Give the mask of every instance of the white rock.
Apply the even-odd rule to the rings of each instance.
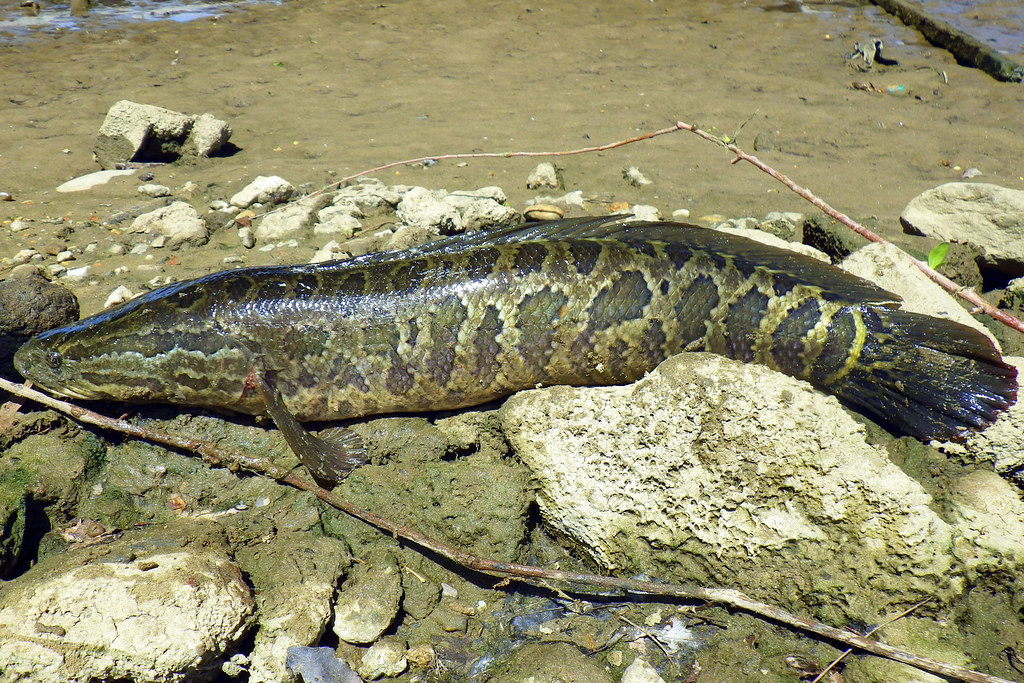
[[[920,271],[907,254],[894,245],[886,243],[871,243],[854,252],[838,265],[846,271],[875,283],[880,287],[903,298],[902,309],[948,319],[974,328],[987,335],[999,349],[998,343],[988,330],[976,320],[949,294]]]
[[[508,399],[498,413],[505,435],[538,481],[537,501],[545,521],[584,547],[598,563],[625,573],[656,570],[660,578],[704,585],[726,585],[777,604],[869,620],[909,601],[931,596],[940,603],[962,594],[969,578],[958,559],[966,542],[979,563],[1004,564],[1007,577],[1016,576],[1024,566],[1006,557],[1022,557],[1022,539],[1001,538],[1013,548],[996,553],[971,540],[966,528],[945,522],[933,509],[934,502],[921,486],[891,462],[882,448],[866,444],[863,429],[832,397],[818,393],[807,384],[756,365],[747,365],[709,354],[682,354],[669,359],[644,379],[625,387],[555,387],[522,392]]]
[[[98,132],[95,153],[97,160],[104,169],[114,168],[117,164],[130,161],[147,145],[160,146],[166,142],[184,143],[192,126],[194,117],[160,107],[121,100],[114,104],[108,112]]]
[[[331,240],[315,252],[309,263],[314,264],[339,259],[349,254],[342,249],[337,241]]]
[[[529,175],[527,181],[527,188],[533,190],[545,188],[557,189],[560,185],[559,177],[553,164],[549,162],[541,162]]]
[[[135,295],[130,289],[123,285],[120,285],[112,291],[106,300],[103,307],[106,309],[133,299]]]
[[[629,184],[639,188],[652,183],[652,181],[635,166],[631,166],[623,170],[622,176]]]
[[[275,204],[287,201],[295,193],[295,188],[287,181],[277,176],[259,176],[230,198],[229,203],[241,209],[247,208],[255,203],[265,204],[270,203]]]
[[[200,671],[216,667],[216,658],[247,633],[253,599],[241,573],[225,553],[181,548],[144,551],[130,545],[135,536],[111,548],[110,560],[87,560],[88,553],[65,553],[49,558],[3,586],[0,595],[0,670],[4,681],[29,680],[38,683],[127,679],[143,683],[175,683],[201,677]]]
[[[190,204],[180,201],[176,201],[164,207],[139,216],[132,222],[129,231],[135,233],[143,232],[167,237],[169,248],[176,249],[184,245],[199,246],[206,244],[209,239],[209,233],[205,222]]]
[[[68,261],[75,260],[75,256],[72,251],[67,250],[63,250],[56,254],[55,259],[58,263],[63,263]]]
[[[64,193],[82,191],[107,183],[113,178],[121,176],[129,176],[134,175],[138,172],[133,169],[124,169],[122,170],[112,169],[108,170],[99,171],[77,177],[67,181],[56,188],[56,191]]]
[[[85,278],[90,273],[90,266],[82,266],[74,269],[69,269],[64,273],[63,278],[70,280],[80,280]]]
[[[169,196],[171,192],[170,188],[164,185],[154,184],[143,184],[138,187],[137,190],[140,194],[155,198]]]
[[[402,596],[401,573],[397,563],[392,555],[386,552],[374,552],[361,564],[355,565],[337,597],[333,630],[340,639],[350,643],[363,644],[376,641],[397,616]]]
[[[910,201],[900,218],[905,230],[925,235],[941,241],[952,241],[975,244],[983,250],[985,262],[992,268],[1020,277],[1024,270],[1024,190],[1011,189],[988,183],[953,182],[924,192]]]
[[[359,219],[364,215],[360,207],[347,198],[343,203],[336,202],[332,205],[322,209],[317,214],[318,221],[314,226],[314,234],[321,235],[335,235],[342,240],[350,238],[357,231],[361,229],[362,225]]]
[[[661,212],[658,208],[651,205],[635,204],[624,210],[622,213],[627,213],[631,215],[626,221],[628,222],[647,221],[652,221],[656,222],[662,220]]]
[[[330,197],[319,196],[307,197],[272,212],[265,216],[255,228],[254,233],[257,241],[265,242],[292,238],[306,231],[316,222],[317,214],[328,202]]]
[[[334,200],[336,204],[348,203],[353,204],[364,212],[394,209],[401,200],[405,190],[400,192],[394,188],[385,187],[381,181],[367,177],[361,184],[341,188],[336,194]]]
[[[665,681],[649,663],[641,657],[637,656],[633,661],[622,673],[621,683],[665,683]]]
[[[500,188],[494,187],[487,187],[472,191],[458,191],[448,194],[443,200],[457,209],[460,215],[462,224],[462,230],[469,231],[473,230],[512,226],[521,222],[521,215],[514,209],[504,204],[505,198],[504,192]]]
[[[214,117],[207,113],[195,117],[187,144],[186,150],[199,156],[207,157],[221,149],[225,143],[226,144],[232,133],[230,126],[225,122]]]
[[[32,257],[37,255],[39,253],[34,249],[28,247],[17,252],[11,260],[12,265],[16,265],[26,263],[32,259]]]
[[[397,216],[400,222],[411,227],[422,227],[441,234],[454,234],[462,231],[462,219],[457,209],[449,203],[444,200],[447,194],[444,190],[433,191],[420,187],[415,187],[405,193],[396,210]]]
[[[673,210],[671,215],[674,220],[684,220],[689,218],[690,214],[689,209],[681,208]]]
[[[387,636],[374,643],[363,655],[358,670],[360,676],[372,680],[384,677],[392,677],[401,675],[406,669],[408,665],[406,654],[407,646],[404,641],[393,636]]]
[[[770,233],[754,228],[741,228],[725,226],[717,228],[718,230],[757,241],[767,245],[786,249],[810,256],[827,263],[831,262],[827,254],[813,247],[796,242],[786,241]]]
[[[251,228],[247,226],[243,226],[238,229],[238,235],[240,242],[246,249],[252,249],[255,245],[255,237]]]

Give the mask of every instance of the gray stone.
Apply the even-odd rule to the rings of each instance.
[[[225,122],[207,113],[196,116],[191,130],[191,134],[186,143],[186,150],[198,156],[207,157],[219,151],[228,141],[232,133],[230,126]]]
[[[533,190],[546,188],[557,189],[562,186],[556,170],[553,164],[549,162],[542,162],[530,173],[527,179],[527,188]]]
[[[954,182],[926,191],[911,200],[899,218],[906,231],[924,235],[942,241],[972,243],[984,251],[984,265],[1013,277],[1024,276],[1024,191],[983,183]]]
[[[25,573],[0,587],[0,668],[5,680],[32,680],[40,683],[124,679],[146,683],[182,682],[208,677],[219,668],[219,660],[248,633],[253,605],[251,592],[237,566],[232,563],[222,539],[198,530],[199,524],[190,523],[132,533],[107,545],[98,559],[90,548],[51,555]],[[204,542],[194,542],[200,533]]]
[[[656,222],[662,220],[661,212],[658,208],[651,205],[635,204],[622,212],[627,213],[631,216],[626,222],[641,221],[652,221]]]
[[[363,678],[373,680],[385,677],[392,677],[401,675],[406,669],[408,665],[407,656],[407,645],[405,641],[394,636],[386,636],[374,643],[363,655],[357,671]]]
[[[352,237],[362,226],[359,219],[364,217],[363,209],[348,197],[343,201],[335,201],[332,205],[320,210],[317,215],[317,222],[314,226],[314,234],[321,235],[331,235],[343,240]]]
[[[903,297],[902,309],[952,320],[976,329],[988,336],[999,349],[998,343],[990,332],[941,287],[930,279],[915,266],[911,257],[894,245],[887,243],[872,243],[855,252],[840,263],[840,267],[850,273],[871,281],[880,287]]]
[[[396,211],[399,221],[406,226],[427,228],[437,234],[454,234],[463,231],[462,219],[459,210],[444,200],[448,193],[442,191],[433,191],[420,187],[415,187],[405,193],[397,207]]]
[[[122,100],[113,105],[108,112],[98,133],[94,154],[99,164],[107,170],[130,161],[154,160],[159,161],[175,158],[183,154],[193,154],[207,156],[217,151],[227,140],[231,132],[227,124],[206,113],[198,117],[151,105]]]
[[[458,191],[450,193],[443,200],[456,208],[460,214],[462,226],[462,230],[469,231],[483,229],[513,226],[521,222],[522,217],[516,210],[504,204],[506,200],[504,192],[500,188],[494,187],[487,187],[472,191]]]
[[[229,203],[241,209],[245,209],[255,203],[266,204],[277,204],[289,200],[295,192],[294,186],[284,179],[277,176],[259,176],[230,198]]]
[[[169,196],[171,192],[170,188],[164,185],[154,184],[145,184],[138,187],[137,191],[141,194],[154,198]]]
[[[321,195],[304,198],[274,211],[265,216],[256,227],[254,233],[257,241],[266,242],[293,238],[307,231],[316,221],[318,212],[329,202],[331,198]]]
[[[139,216],[132,223],[128,231],[135,233],[146,233],[166,236],[168,248],[177,249],[183,246],[201,246],[209,241],[209,233],[205,222],[190,204],[178,200],[166,206]]]
[[[376,641],[397,617],[402,596],[401,572],[395,559],[387,550],[370,553],[362,564],[355,565],[339,593],[335,606],[335,621],[332,629],[340,639],[353,644],[364,644]]]
[[[1007,473],[1018,472],[1024,465],[1024,424],[1024,401],[1019,400],[1002,413],[993,425],[982,431],[971,435],[963,445],[952,443],[943,444],[942,450],[959,455],[970,452],[972,461],[977,460],[991,461],[998,472]],[[1003,360],[1017,368],[1019,381],[1024,380],[1024,358],[1013,356],[1004,356]]]
[[[50,283],[40,274],[35,266],[25,266],[33,269],[24,277],[13,277],[0,281],[0,372],[13,376],[12,358],[15,352],[29,337],[55,327],[78,320],[79,310],[78,300],[70,290],[60,285]]]
[[[619,683],[665,683],[665,681],[649,663],[641,657],[637,656],[633,661],[623,672]]]
[[[599,564],[625,574],[643,572],[698,585],[726,585],[787,608],[812,611],[828,620],[873,619],[910,601],[931,597],[941,604],[961,596],[978,567],[1005,566],[1007,577],[1018,574],[1024,561],[1024,543],[1016,530],[1020,518],[1005,519],[992,529],[992,540],[980,541],[974,524],[944,521],[924,488],[893,464],[881,448],[866,444],[864,430],[831,396],[822,395],[805,383],[764,368],[706,354],[681,354],[664,362],[646,378],[626,387],[554,387],[522,392],[507,400],[499,412],[505,433],[538,482],[537,501],[546,522],[581,545]],[[1019,507],[1004,491],[988,505]],[[967,553],[976,567],[966,570],[960,559]]]

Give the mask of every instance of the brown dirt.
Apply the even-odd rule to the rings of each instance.
[[[263,6],[185,25],[166,22],[45,38],[0,49],[0,190],[14,194],[15,202],[0,202],[0,265],[21,248],[99,243],[96,253],[73,264],[93,263],[95,277],[77,287],[85,313],[94,313],[117,283],[138,290],[154,271],[111,274],[118,265],[134,269],[146,256],[107,256],[110,228],[101,224],[112,212],[142,203],[135,178],[120,178],[89,192],[59,195],[53,188],[72,177],[99,170],[90,157],[94,136],[109,106],[123,98],[194,113],[209,112],[230,122],[239,151],[229,157],[155,169],[155,181],[177,188],[190,179],[201,188],[190,200],[202,210],[210,199],[228,197],[257,174],[276,174],[313,188],[380,163],[424,155],[466,151],[559,150],[618,140],[683,119],[731,136],[746,119],[739,143],[758,155],[848,213],[891,234],[898,233],[898,214],[913,196],[977,166],[988,182],[1024,189],[1018,161],[1024,154],[1024,138],[1018,134],[1024,87],[994,81],[979,71],[958,66],[951,57],[873,8],[804,5],[828,11],[788,12],[773,2],[605,3],[564,2],[541,8],[512,2],[357,3],[346,0],[295,0],[283,6]],[[651,202],[662,209],[689,208],[692,217],[758,215],[774,210],[810,211],[810,206],[748,165],[729,166],[729,154],[684,132],[613,151],[559,159],[567,187],[604,201]],[[380,175],[386,181],[455,189],[500,184],[519,208],[531,195],[524,181],[535,160],[509,159],[402,169]],[[240,251],[236,237],[222,230],[210,248],[156,260],[173,280],[220,268],[225,250]],[[855,40],[884,36],[887,55],[900,63],[862,74],[843,59]],[[316,243],[288,252],[246,252],[245,263],[308,260]],[[636,164],[655,182],[641,191],[624,183],[621,169]],[[905,88],[898,94],[858,91],[853,81]],[[31,229],[12,234],[3,226],[16,216],[33,221]]]

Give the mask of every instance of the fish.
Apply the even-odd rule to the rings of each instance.
[[[555,385],[617,385],[636,381],[675,353],[700,350],[760,364],[808,382],[898,434],[925,440],[960,440],[985,427],[1017,399],[1016,369],[1004,361],[987,336],[962,324],[899,309],[900,297],[822,261],[727,233],[682,223],[629,221],[620,216],[549,221],[451,236],[418,247],[323,263],[233,269],[163,286],[114,308],[33,337],[15,353],[15,368],[36,386],[63,397],[136,403],[159,402],[271,416],[303,463],[322,481],[337,481],[366,458],[362,443],[351,429],[313,436],[300,423],[461,408],[482,404],[533,387]]]

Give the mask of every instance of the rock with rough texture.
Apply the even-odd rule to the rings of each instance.
[[[556,170],[553,164],[549,162],[542,162],[530,173],[527,179],[527,188],[531,190],[542,189],[558,189],[561,184]]]
[[[227,140],[231,133],[228,125],[206,113],[198,117],[151,105],[122,100],[113,105],[108,112],[98,133],[94,154],[100,165],[105,169],[111,169],[130,161],[166,161],[184,154],[207,156],[217,151]]]
[[[342,541],[329,537],[311,538],[308,532],[279,535],[268,543],[247,547],[236,552],[236,558],[250,578],[256,591],[257,621],[259,627],[249,659],[249,683],[286,683],[295,679],[286,669],[287,652],[292,646],[312,646],[318,642],[331,617],[333,597],[339,578],[351,561],[347,545]]]
[[[344,584],[335,604],[335,619],[333,630],[340,639],[353,644],[365,644],[377,640],[396,618],[402,598],[401,572],[395,558],[387,551],[371,553],[363,563],[355,566]]]
[[[317,211],[317,221],[314,227],[314,234],[321,235],[330,235],[342,240],[351,238],[362,226],[360,219],[364,217],[362,209],[352,201],[347,199],[342,202],[335,201],[332,205]]]
[[[805,383],[761,367],[707,354],[683,354],[669,359],[647,377],[627,387],[554,387],[519,393],[499,410],[505,434],[538,481],[537,499],[545,521],[580,544],[600,564],[624,573],[645,573],[705,586],[726,585],[792,609],[810,610],[830,620],[874,620],[890,608],[928,597],[941,604],[960,596],[970,573],[962,562],[967,545],[975,563],[1019,567],[1021,540],[1000,534],[1000,541],[1013,547],[999,555],[979,545],[965,526],[946,522],[932,509],[934,502],[921,486],[889,461],[882,449],[865,443],[863,428],[830,396],[822,395]]]
[[[1024,191],[1002,187],[994,184],[954,182],[945,184],[924,192],[911,200],[899,218],[906,231],[924,235],[938,240],[971,243],[981,248],[984,253],[983,262],[989,267],[1014,277],[1024,276]]]
[[[241,209],[247,208],[253,204],[276,204],[284,202],[290,199],[296,190],[293,185],[279,176],[258,176],[241,190],[232,196],[229,201],[230,204]]]
[[[251,592],[218,533],[210,533],[199,524],[189,523],[129,534],[111,544],[50,556],[21,576],[0,587],[0,667],[4,680],[31,680],[37,683],[126,679],[139,682],[169,682],[212,679],[226,653],[243,638],[249,628],[253,604]]]
[[[498,187],[491,186],[471,191],[456,191],[449,194],[445,197],[445,201],[457,209],[461,218],[462,230],[467,231],[514,226],[520,222],[522,218],[518,211],[505,204],[507,198],[504,192]]]
[[[567,643],[529,643],[509,654],[493,668],[488,680],[491,683],[612,683],[614,679],[596,658],[585,655],[576,647]]]
[[[447,193],[442,190],[434,191],[420,187],[415,187],[404,194],[396,210],[399,221],[406,226],[427,228],[437,234],[454,234],[463,231],[462,218],[457,208],[445,200]]]
[[[14,277],[0,281],[0,372],[13,376],[13,355],[19,346],[31,336],[52,328],[78,320],[79,308],[77,299],[71,291],[63,286],[51,283],[39,274],[32,273],[26,277]]]
[[[135,233],[148,233],[158,236],[162,235],[166,237],[166,246],[175,249],[185,246],[201,246],[209,241],[209,233],[205,222],[190,204],[180,201],[176,201],[166,206],[139,216],[132,223],[128,231]]]
[[[289,239],[300,235],[317,221],[317,213],[329,203],[331,198],[321,195],[304,198],[277,210],[264,217],[256,227],[254,235],[258,241],[266,242]]]
[[[638,656],[633,661],[623,672],[619,683],[665,683],[664,679],[657,672],[646,660]]]
[[[978,330],[991,338],[998,349],[998,343],[987,329],[970,315],[954,298],[917,268],[910,257],[896,246],[886,243],[871,243],[850,255],[838,265],[848,272],[871,281],[880,287],[903,298],[902,308],[906,310],[949,319]]]
[[[401,675],[406,669],[408,665],[407,654],[407,645],[404,640],[391,636],[385,636],[373,644],[363,655],[357,672],[365,679],[374,680],[385,677],[392,677]]]

